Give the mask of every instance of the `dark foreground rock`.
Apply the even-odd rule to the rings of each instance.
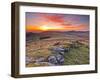
[[[48,57],[48,62],[56,65],[62,65],[64,62],[64,57],[62,55],[58,54],[54,55]]]

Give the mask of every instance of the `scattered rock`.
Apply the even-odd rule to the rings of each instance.
[[[34,59],[35,58],[26,56],[26,64],[33,63],[37,65],[51,65],[49,66],[54,65],[63,65],[64,63],[64,54],[68,52],[69,50],[69,48],[56,47],[58,48],[53,48],[51,49],[52,53],[51,55],[46,58],[42,56],[40,56]]]
[[[48,57],[48,62],[53,64],[57,64],[57,60],[55,56],[53,55],[52,55]]]
[[[32,57],[26,56],[26,64],[28,64],[34,62],[35,62],[34,58]]]
[[[35,60],[37,62],[44,62],[45,60],[45,58],[44,57],[40,57]]]
[[[54,55],[48,57],[48,62],[56,65],[62,65],[64,62],[64,57],[62,55],[58,54]]]
[[[58,64],[58,65],[62,65],[64,62],[64,57],[61,55],[59,54],[55,56],[57,60]]]

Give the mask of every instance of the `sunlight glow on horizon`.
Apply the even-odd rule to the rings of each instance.
[[[60,30],[65,30],[65,28],[61,26],[52,26],[44,25],[39,28],[43,31],[47,31]]]
[[[54,26],[50,27],[52,26],[42,25],[44,26],[37,26],[35,27],[31,26],[27,26],[26,28],[27,32],[32,32],[36,31],[34,32],[45,31],[73,31],[71,30],[76,31],[86,31],[88,30],[84,30],[83,27],[79,27],[77,28],[72,26],[68,26],[66,27],[62,26],[56,27],[58,26]]]

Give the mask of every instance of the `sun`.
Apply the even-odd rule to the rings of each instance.
[[[45,25],[41,27],[41,30],[46,31],[50,30],[51,28],[49,26]]]
[[[53,26],[46,25],[44,25],[40,27],[40,30],[45,31],[49,31],[60,30],[64,30],[66,29],[61,26],[57,26],[51,25]]]

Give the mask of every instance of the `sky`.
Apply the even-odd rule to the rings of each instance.
[[[70,14],[66,14],[54,13],[38,13],[30,12],[26,12],[26,31],[29,32],[34,32],[49,31],[89,31],[89,15]]]

